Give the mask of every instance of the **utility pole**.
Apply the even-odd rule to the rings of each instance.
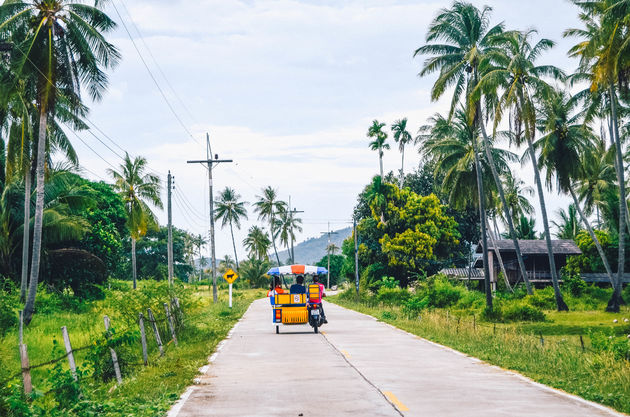
[[[300,211],[295,209],[291,209],[291,196],[289,196],[289,209],[291,224],[292,227],[293,225],[293,215],[299,213],[304,213],[304,211]],[[294,244],[293,233],[290,234],[291,246],[291,251],[290,253],[291,261],[294,265],[295,264],[294,251]]]
[[[168,280],[169,286],[172,286],[174,281],[173,264],[173,247],[172,224],[172,205],[171,201],[172,197],[173,181],[174,177],[171,176],[171,173],[169,169],[167,179],[167,201],[168,223],[168,240],[167,247],[168,269]]]
[[[333,234],[337,234],[337,232],[331,232],[330,229],[330,222],[328,222],[328,231],[326,232],[320,232],[323,234],[327,234],[328,236],[327,251],[328,264],[327,273],[327,286],[326,286],[329,290],[330,286],[330,247],[331,243],[330,236]]]
[[[230,163],[234,160],[228,159],[219,160],[218,155],[214,155],[214,159],[212,159],[212,153],[210,143],[209,135],[207,132],[207,150],[206,148],[207,156],[206,160],[190,160],[186,163],[198,163],[207,165],[209,180],[209,205],[210,227],[210,245],[212,273],[213,295],[213,302],[216,303],[218,298],[217,293],[216,259],[215,250],[214,216],[213,203],[213,181],[212,172],[214,164],[225,163]]]
[[[358,236],[357,229],[356,218],[353,218],[353,233],[354,237],[355,267],[355,279],[356,291],[358,297],[359,295],[359,281],[358,260]]]

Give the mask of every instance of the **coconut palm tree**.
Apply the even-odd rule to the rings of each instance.
[[[518,222],[521,216],[529,216],[534,213],[534,209],[527,196],[534,196],[534,191],[532,187],[526,185],[522,180],[511,174],[504,176],[504,182],[503,180],[506,201],[509,207],[509,211],[512,215],[514,224]],[[502,220],[507,224],[505,219]]]
[[[336,252],[340,250],[340,248],[334,243],[329,243],[326,248],[328,254],[329,252],[331,255],[335,255]]]
[[[93,99],[99,100],[107,85],[107,76],[102,70],[116,64],[120,56],[114,46],[107,42],[103,34],[114,29],[116,25],[100,8],[100,3],[90,6],[79,0],[67,0],[45,1],[33,0],[24,2],[6,1],[0,6],[0,34],[19,29],[25,36],[21,39],[12,39],[14,48],[20,54],[12,66],[19,77],[27,79],[32,77],[37,80],[35,93],[39,116],[37,145],[34,153],[36,180],[36,196],[31,265],[28,295],[24,310],[24,321],[28,324],[32,319],[40,266],[44,196],[46,137],[48,130],[48,118],[56,108],[56,103],[62,96],[75,110],[81,107],[80,89],[85,89]]]
[[[618,92],[627,93],[627,71],[630,66],[627,58],[630,52],[629,23],[627,16],[627,2],[616,0],[572,1],[583,10],[579,17],[585,25],[585,29],[568,29],[563,35],[579,37],[583,39],[569,51],[569,55],[580,59],[580,71],[590,76],[590,91],[596,94],[599,91],[606,91],[606,100],[610,108],[609,116],[611,137],[616,151],[615,159],[619,192],[619,240],[617,278],[614,287],[613,294],[607,306],[607,311],[618,312],[623,299],[621,294],[625,259],[625,248],[627,209],[622,144],[619,125],[619,103]]]
[[[275,222],[277,215],[287,209],[287,203],[279,199],[278,196],[277,191],[270,186],[268,186],[262,190],[262,195],[255,197],[259,200],[254,203],[254,211],[258,213],[258,219],[262,221],[267,221],[270,227],[271,240],[278,265],[281,265],[275,242]]]
[[[500,121],[505,111],[512,110],[515,126],[523,126],[510,136],[518,147],[524,143],[527,147],[526,155],[532,162],[537,192],[539,200],[555,298],[558,311],[568,311],[568,307],[563,299],[558,280],[558,272],[556,268],[542,184],[534,146],[536,130],[537,112],[537,100],[553,95],[553,90],[544,78],[565,79],[564,73],[556,67],[548,65],[537,65],[536,61],[543,52],[552,48],[555,44],[547,39],[541,39],[534,44],[529,41],[536,32],[531,30],[526,32],[514,31],[504,33],[494,41],[501,47],[500,52],[495,51],[491,68],[483,74],[475,93],[479,94],[483,91],[495,92],[501,88],[494,116],[495,128]],[[486,131],[482,123],[482,134]]]
[[[583,202],[585,214],[590,216],[594,211],[596,214],[597,227],[601,229],[600,208],[606,204],[606,195],[610,194],[611,188],[615,187],[616,175],[614,165],[614,148],[607,149],[603,139],[596,138],[593,145],[583,150],[580,165],[580,176],[575,179],[575,190],[579,201]]]
[[[137,283],[136,248],[136,241],[146,234],[149,227],[158,223],[149,205],[162,209],[163,207],[160,197],[160,179],[156,176],[147,172],[147,160],[142,157],[137,157],[132,160],[127,152],[124,159],[118,171],[107,169],[108,173],[115,181],[113,186],[122,198],[125,205],[127,220],[127,226],[130,232],[131,240],[132,273],[133,281],[133,288],[136,289]]]
[[[248,231],[246,238],[242,241],[245,248],[249,253],[249,257],[261,260],[268,260],[268,251],[271,245],[271,241],[264,230],[257,226],[252,226]]]
[[[427,44],[417,49],[413,55],[430,55],[419,75],[423,76],[438,71],[440,72],[431,92],[431,97],[434,101],[440,98],[449,87],[453,87],[453,93],[448,120],[451,119],[458,106],[463,95],[466,102],[465,106],[471,111],[471,123],[481,125],[486,153],[504,213],[515,248],[519,268],[529,293],[533,292],[529,282],[512,221],[512,216],[507,212],[508,208],[504,195],[501,181],[492,158],[491,147],[482,122],[483,116],[478,105],[480,101],[479,96],[473,101],[471,94],[477,86],[480,74],[479,67],[487,67],[488,57],[494,53],[493,39],[503,32],[503,24],[490,27],[490,15],[492,8],[485,6],[480,10],[470,3],[456,1],[450,9],[442,9],[430,26],[426,40]],[[486,232],[485,215],[481,215],[482,242],[485,246]],[[468,106],[469,101],[474,105]],[[490,281],[486,280],[488,286]]]
[[[403,187],[404,177],[404,156],[405,146],[410,143],[413,139],[412,135],[407,131],[407,118],[403,118],[394,122],[391,127],[391,128],[394,133],[393,137],[395,142],[398,143],[401,154],[400,186],[401,188]]]
[[[197,249],[197,253],[199,257],[199,281],[203,280],[203,271],[204,259],[202,255],[202,249],[208,242],[206,238],[200,234],[198,235],[193,235],[192,243],[193,247]]]
[[[291,262],[294,262],[293,254],[290,248],[290,243],[296,239],[295,231],[302,232],[302,219],[295,217],[289,210],[285,210],[280,213],[279,217],[275,221],[275,229],[276,236],[281,244],[284,244],[291,258]]]
[[[380,175],[383,179],[383,164],[382,160],[384,151],[390,149],[390,145],[386,143],[387,137],[387,133],[382,130],[386,123],[381,123],[375,119],[372,124],[368,130],[367,135],[368,137],[374,139],[369,144],[370,149],[378,152],[379,157]]]
[[[535,144],[535,148],[540,149],[538,164],[546,170],[546,181],[549,186],[555,177],[558,190],[571,195],[574,203],[568,207],[568,213],[561,209],[558,213],[561,219],[561,223],[552,222],[559,228],[558,237],[564,239],[574,239],[580,229],[579,222],[583,222],[597,249],[613,287],[615,282],[609,263],[601,245],[587,217],[581,209],[579,200],[575,191],[576,182],[591,175],[598,165],[599,158],[592,158],[598,143],[594,135],[586,124],[581,123],[581,113],[574,114],[579,101],[569,98],[565,93],[557,92],[542,103],[539,124],[539,129],[543,135]],[[594,167],[585,165],[593,163]],[[593,187],[597,187],[597,179]],[[609,187],[611,182],[605,186]]]
[[[241,220],[247,220],[247,211],[245,207],[246,202],[239,201],[241,197],[233,188],[227,187],[220,193],[215,211],[215,220],[221,220],[221,226],[222,228],[229,224],[232,239],[236,265],[236,269],[238,270],[239,266],[233,230],[234,225],[240,231],[241,224]]]

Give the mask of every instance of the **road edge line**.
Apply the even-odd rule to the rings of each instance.
[[[556,395],[569,399],[605,412],[615,417],[629,417],[630,415],[623,413],[605,405],[597,403],[574,394],[569,393],[561,389],[549,386],[536,381],[514,370],[503,368],[457,350],[448,346],[432,341],[399,328],[389,323],[384,322],[371,315],[354,310],[329,301],[331,303],[341,308],[367,317],[408,335],[426,342],[435,346],[467,358],[471,360],[475,363],[481,363],[496,369],[501,370],[535,386]]]

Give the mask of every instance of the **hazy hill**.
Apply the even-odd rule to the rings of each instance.
[[[310,238],[294,246],[295,259],[295,263],[300,264],[314,264],[319,261],[322,257],[326,255],[326,248],[328,241],[328,235],[322,235],[321,237],[315,238]],[[333,243],[340,248],[344,240],[352,234],[352,227],[350,227],[338,230],[336,230],[336,234],[331,234],[331,243]],[[285,250],[278,253],[279,256],[282,263],[286,263],[289,258],[289,253]],[[269,253],[271,258],[275,258],[273,251]]]

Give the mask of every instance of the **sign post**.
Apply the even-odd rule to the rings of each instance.
[[[230,268],[224,273],[223,277],[229,284],[229,307],[232,308],[232,292],[233,282],[239,277],[237,273],[235,272]]]

